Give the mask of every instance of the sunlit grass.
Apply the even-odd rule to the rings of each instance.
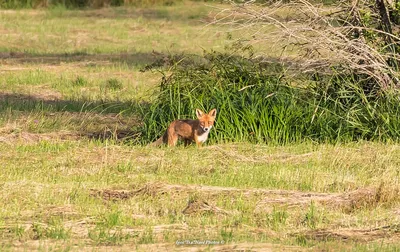
[[[391,225],[397,221],[390,217],[392,208],[378,207],[373,211],[360,209],[349,214],[316,204],[303,209],[277,205],[270,211],[257,208],[258,202],[264,198],[263,194],[245,195],[234,193],[211,196],[204,192],[174,191],[162,193],[139,194],[129,199],[106,202],[90,195],[92,189],[137,190],[149,183],[224,186],[228,188],[254,189],[259,188],[338,193],[350,191],[354,188],[377,187],[383,182],[391,188],[399,188],[393,178],[397,171],[396,160],[400,153],[400,146],[365,143],[339,146],[303,144],[284,147],[244,144],[209,146],[199,150],[195,148],[158,149],[87,141],[48,142],[44,141],[35,144],[15,143],[13,150],[8,150],[6,156],[0,157],[4,173],[0,177],[3,189],[0,197],[4,205],[0,212],[3,219],[7,218],[3,224],[14,228],[9,238],[24,236],[27,240],[37,232],[41,239],[71,239],[83,232],[96,244],[113,245],[136,241],[140,243],[173,242],[177,239],[203,236],[201,229],[209,227],[206,237],[225,240],[231,243],[244,241],[265,242],[302,230],[325,228],[338,225],[343,228],[360,228]],[[187,205],[190,195],[230,212],[228,216],[211,213],[199,216],[193,215],[185,216],[182,212]],[[184,219],[192,231],[181,234],[169,229],[168,225],[180,225]],[[274,237],[269,237],[261,234],[248,234],[249,230],[259,228],[275,231]],[[35,230],[18,227],[34,220],[41,226]],[[151,228],[163,225],[167,228],[161,234]],[[375,169],[383,164],[393,164],[386,167],[384,174]],[[84,224],[69,226],[71,222],[78,222],[84,220]],[[8,145],[1,144],[0,149],[4,152]],[[9,232],[7,227],[3,232]]]
[[[147,8],[109,8],[94,10],[68,10],[64,9],[1,11],[0,40],[0,192],[0,243],[3,250],[110,250],[114,249],[151,251],[182,249],[175,245],[177,240],[224,240],[227,250],[238,248],[248,249],[267,248],[278,250],[301,250],[311,247],[316,249],[395,250],[397,237],[393,235],[393,244],[380,243],[376,238],[383,238],[397,233],[400,146],[396,143],[360,142],[331,144],[317,144],[311,141],[287,142],[285,146],[270,143],[254,144],[238,140],[233,143],[223,143],[220,130],[228,109],[219,108],[217,124],[207,144],[201,150],[194,147],[155,148],[139,145],[138,130],[144,124],[139,111],[154,101],[153,92],[163,76],[158,70],[162,69],[164,74],[170,74],[170,59],[177,53],[202,54],[204,49],[223,49],[227,43],[222,27],[204,27],[202,21],[207,19],[210,9],[202,3],[186,2],[170,7],[162,6]],[[290,193],[299,193],[308,200],[313,193],[322,193],[328,197],[366,189],[378,191],[379,199],[360,199],[372,204],[336,208],[317,200],[301,205]],[[368,230],[389,226],[389,233],[380,233],[368,243],[361,239],[343,242],[340,237],[333,241],[307,236],[308,232],[323,230]],[[159,128],[165,127],[176,115],[171,112],[162,124]],[[182,112],[179,116],[192,117],[192,110]],[[193,203],[193,212],[183,212]],[[270,204],[267,200],[276,200],[284,203]],[[157,128],[146,141],[161,131]],[[154,66],[145,68],[160,59]]]

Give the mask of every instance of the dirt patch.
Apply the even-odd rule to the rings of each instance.
[[[128,117],[124,117],[118,114],[113,113],[105,114],[74,112],[49,112],[37,117],[20,112],[18,119],[0,128],[0,142],[11,144],[16,142],[35,143],[44,140],[78,140],[84,138],[93,139],[102,141],[109,140],[114,140],[120,142],[125,142],[137,139],[138,135],[137,131],[132,131],[133,126],[138,125],[138,120],[135,116]],[[74,131],[63,130],[54,132],[42,133],[30,133],[30,127],[39,127],[43,120],[43,116],[59,124],[73,128]]]
[[[258,164],[256,163],[265,164],[266,161],[271,162],[288,163],[295,164],[299,164],[307,162],[312,158],[318,158],[322,156],[322,152],[318,151],[311,152],[299,154],[281,153],[277,154],[277,153],[272,154],[265,156],[267,155],[242,155],[230,150],[231,149],[223,148],[217,145],[208,146],[204,147],[213,150],[218,150],[218,152],[223,153],[226,158],[230,160],[243,161],[241,162],[251,163]],[[236,148],[235,145],[232,145],[232,148]]]
[[[74,209],[73,205],[67,204],[69,205],[55,206],[49,206],[44,208],[40,210],[29,210],[31,209],[25,210],[20,212],[20,216],[24,218],[21,218],[27,220],[38,218],[38,216],[42,216],[42,220],[46,220],[53,217],[70,218],[75,218],[81,215]]]
[[[98,197],[108,201],[113,201],[129,199],[130,198],[137,195],[145,195],[155,197],[153,196],[165,194],[168,191],[164,191],[163,188],[164,184],[160,183],[149,183],[139,189],[135,190],[121,190],[103,189],[105,190],[91,189],[90,191],[90,195],[94,197]]]
[[[62,116],[66,118],[70,118],[70,122],[71,122],[75,125],[79,125],[80,130],[79,131],[80,136],[102,141],[108,140],[123,141],[121,142],[134,140],[138,138],[138,133],[131,129],[139,124],[139,119],[135,116],[124,117],[119,114],[114,113],[102,114],[87,112],[83,113],[79,112],[63,112]]]
[[[47,88],[47,89],[42,88],[39,86],[35,89],[37,90],[41,90],[39,91],[30,92],[29,95],[37,99],[42,100],[56,101],[62,99],[62,94],[58,91],[52,90]]]
[[[93,197],[98,197],[103,199],[107,201],[112,201],[123,200],[131,198],[133,195],[134,197],[134,192],[133,192],[126,190],[101,190],[91,189],[90,191],[90,195]]]
[[[181,245],[179,246],[174,243],[141,244],[126,244],[115,246],[98,246],[69,244],[64,241],[48,240],[30,240],[28,241],[17,241],[13,242],[13,251],[35,251],[41,249],[48,250],[50,249],[63,250],[67,249],[73,251],[91,251],[106,252],[115,250],[120,252],[143,251],[186,251],[190,252],[213,251],[246,251],[250,252],[255,251],[265,252],[274,251],[306,251],[307,249],[297,246],[282,245],[269,243],[234,243],[222,245],[213,245],[209,246],[205,245],[200,246],[198,245],[188,246]]]
[[[139,135],[140,134],[136,132],[131,130],[114,130],[105,128],[102,132],[95,132],[87,133],[86,136],[87,137],[91,139],[96,139],[102,141],[106,141],[104,140],[110,139],[118,141],[128,141],[137,139]]]
[[[251,196],[259,196],[264,198],[257,203],[255,212],[268,212],[276,205],[284,205],[290,207],[299,207],[308,205],[312,202],[332,208],[337,209],[341,209],[347,212],[351,212],[357,209],[375,207],[379,204],[390,202],[394,202],[400,198],[398,189],[389,188],[382,185],[377,188],[362,188],[346,193],[316,193],[285,190],[246,189],[229,188],[225,187],[185,185],[171,185],[160,183],[149,183],[137,190],[92,190],[91,196],[99,196],[106,200],[114,200],[127,199],[136,195],[142,195],[153,196],[167,194],[190,194],[199,192],[211,196],[223,195],[232,196],[236,195]],[[193,202],[193,208],[195,205],[199,209],[210,209],[208,203]]]
[[[11,92],[4,91],[0,92],[0,99],[5,99],[9,97],[12,97],[14,101],[19,101],[17,100],[25,101],[26,97],[30,97],[32,99],[41,100],[52,101],[56,101],[62,99],[62,94],[59,92],[55,90],[50,89],[44,86],[34,86],[36,87],[31,87],[32,91],[26,94],[20,93],[19,94]],[[25,89],[30,87],[25,87]]]
[[[96,223],[94,219],[90,217],[85,218],[80,220],[74,220],[68,221],[64,223],[64,227],[68,230],[70,230],[74,237],[85,238],[87,238],[89,233],[89,230],[94,228],[96,225]]]
[[[41,141],[45,141],[56,140],[56,141],[63,140],[78,140],[80,137],[80,135],[74,132],[65,131],[61,131],[48,133],[37,133],[21,132],[15,131],[12,129],[6,129],[2,128],[4,129],[0,129],[0,143],[12,144],[21,142],[26,143],[36,143]]]
[[[312,202],[332,208],[341,209],[348,213],[361,208],[374,207],[387,199],[381,198],[382,189],[372,188],[361,188],[350,192],[339,194],[338,193],[326,194],[312,194],[297,192],[292,192],[285,195],[283,194],[279,197],[266,197],[257,203],[256,211],[262,212],[266,210],[268,211],[275,205],[285,205],[289,207],[310,205]]]
[[[65,217],[66,216],[70,217],[74,216],[78,216],[78,212],[74,209],[73,205],[64,205],[62,206],[51,206],[47,207],[44,211],[45,212],[47,216],[61,216]]]
[[[157,195],[162,195],[167,193],[167,192],[161,183],[156,183],[152,184],[150,183],[139,189],[130,191],[128,190],[113,190],[107,189],[103,190],[91,189],[90,194],[93,197],[97,197],[107,201],[112,201],[125,200],[137,195],[144,195],[154,197]],[[206,213],[228,215],[233,213],[224,210],[209,203],[199,198],[194,199],[190,199],[185,209],[181,212],[186,215],[204,214]]]
[[[313,230],[302,233],[295,233],[291,235],[298,236],[302,236],[308,239],[316,240],[321,241],[338,240],[347,241],[358,241],[367,242],[381,239],[385,239],[396,240],[400,239],[400,225],[392,225],[369,229],[347,229],[329,230],[327,229]]]
[[[79,220],[75,220],[67,221],[63,223],[63,227],[70,232],[73,237],[78,238],[87,238],[89,230],[95,228],[95,222],[93,218],[89,217]],[[36,235],[39,229],[45,230],[51,227],[49,224],[41,222],[35,221],[25,221],[27,222],[8,223],[4,225],[0,226],[0,230],[6,233],[11,233],[11,231],[17,227],[21,228],[26,234],[34,239],[38,239]]]
[[[188,215],[193,215],[207,213],[217,214],[226,215],[230,215],[231,213],[218,207],[211,205],[205,201],[200,199],[197,199],[193,200],[189,200],[187,207],[182,211],[183,214]]]

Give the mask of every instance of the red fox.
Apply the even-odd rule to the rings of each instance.
[[[171,123],[165,133],[157,140],[150,145],[158,146],[164,143],[170,146],[176,146],[178,139],[183,139],[186,146],[192,142],[195,141],[198,147],[207,140],[210,131],[213,126],[216,116],[217,110],[213,109],[207,114],[200,110],[201,109],[196,109],[197,120],[183,119],[185,120],[176,120]]]

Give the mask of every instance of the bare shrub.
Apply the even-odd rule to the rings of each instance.
[[[331,72],[333,68],[345,74],[354,74],[375,84],[384,89],[398,85],[399,76],[397,65],[400,56],[396,53],[397,44],[400,39],[390,28],[390,22],[388,10],[389,5],[382,0],[362,0],[342,1],[333,6],[328,6],[313,4],[306,0],[294,0],[289,2],[285,1],[278,1],[263,5],[257,5],[252,1],[239,4],[232,2],[231,7],[225,9],[221,9],[214,19],[213,24],[228,25],[241,34],[240,40],[246,45],[254,45],[258,43],[267,43],[266,50],[281,51],[281,59],[290,60],[295,68],[301,72]],[[261,51],[261,56],[266,56],[266,51]],[[378,4],[383,1],[383,7]],[[288,49],[293,49],[289,54]]]

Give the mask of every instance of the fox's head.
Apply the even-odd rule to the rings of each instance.
[[[207,114],[205,113],[199,109],[196,109],[196,115],[200,122],[200,127],[206,132],[208,132],[212,127],[214,123],[217,111],[215,110],[217,109],[213,109]]]

